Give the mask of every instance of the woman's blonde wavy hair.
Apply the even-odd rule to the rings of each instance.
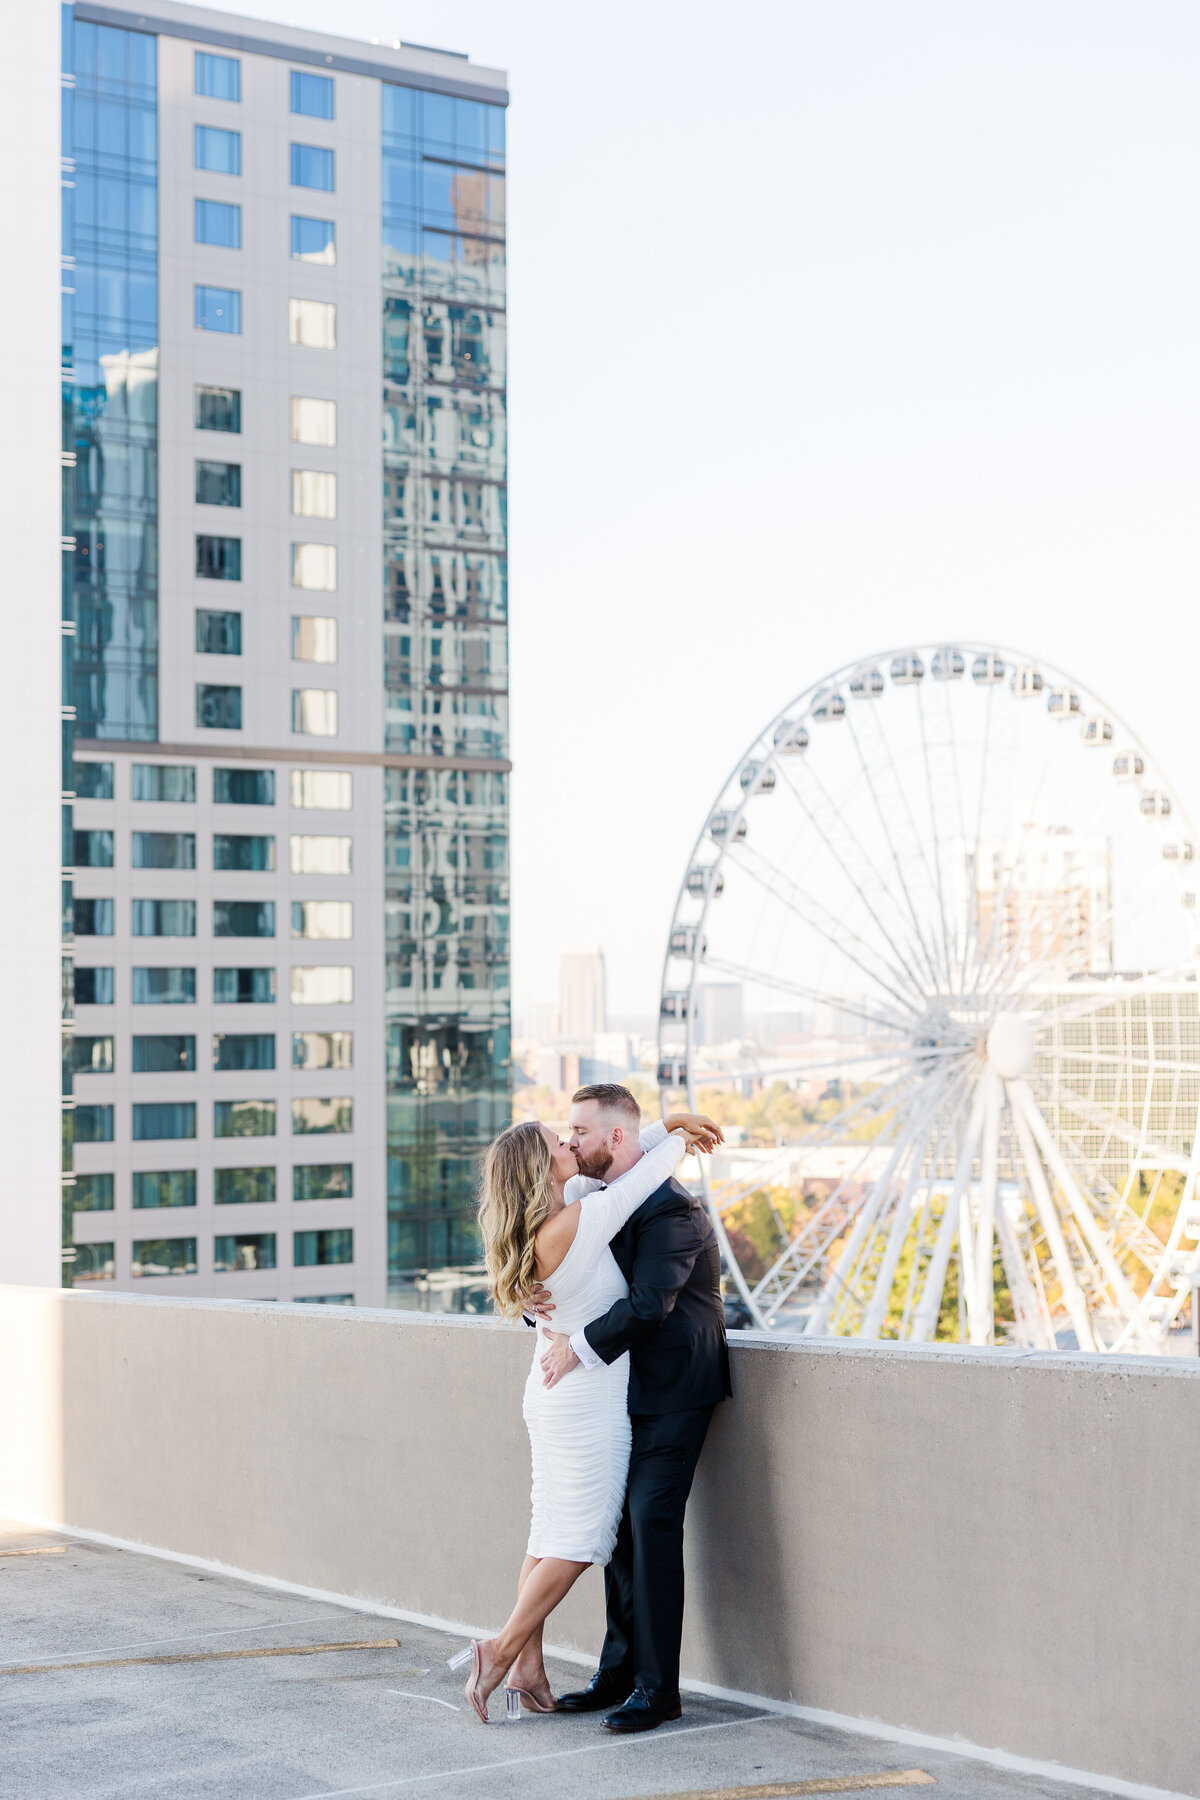
[[[508,1127],[493,1141],[485,1157],[478,1214],[486,1263],[497,1311],[504,1317],[520,1317],[536,1277],[534,1240],[538,1229],[554,1208],[551,1153],[541,1126],[531,1120]]]

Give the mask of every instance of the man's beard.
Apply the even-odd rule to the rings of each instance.
[[[611,1167],[613,1157],[610,1149],[604,1148],[586,1156],[577,1151],[576,1156],[579,1173],[588,1178],[603,1180]]]

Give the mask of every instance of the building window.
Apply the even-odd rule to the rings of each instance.
[[[341,1293],[324,1295],[301,1295],[295,1296],[294,1303],[324,1305],[354,1305],[354,1293]]]
[[[242,577],[242,543],[240,538],[198,534],[195,540],[195,572],[198,578],[217,580],[240,581]]]
[[[84,763],[75,762],[73,769],[73,789],[78,799],[112,800],[114,794],[113,775],[113,766],[112,762]]]
[[[213,1068],[219,1071],[272,1070],[276,1067],[275,1052],[275,1038],[273,1034],[236,1034],[222,1033],[213,1035]]]
[[[199,683],[196,686],[196,725],[202,728],[237,730],[242,728],[242,691],[240,687]]]
[[[213,901],[213,936],[226,938],[275,937],[275,909],[273,901]]]
[[[300,1165],[293,1168],[293,1202],[349,1198],[353,1197],[353,1166],[349,1163],[324,1165]]]
[[[291,550],[291,583],[293,587],[311,591],[335,591],[337,587],[337,551],[334,545],[306,543],[293,543]]]
[[[291,907],[291,934],[293,938],[328,940],[347,940],[353,937],[353,903],[349,901],[293,901]]]
[[[115,1245],[111,1242],[100,1242],[89,1244],[78,1244],[75,1249],[75,1258],[72,1268],[72,1280],[75,1284],[93,1280],[110,1280],[115,1278]]]
[[[195,389],[195,423],[197,429],[233,433],[241,433],[241,394],[239,390],[197,385]]]
[[[114,1107],[110,1104],[98,1105],[77,1105],[74,1111],[75,1133],[75,1143],[113,1142],[114,1137]]]
[[[76,936],[102,936],[111,937],[113,933],[113,898],[82,898],[76,897],[73,904],[74,928]]]
[[[132,935],[139,937],[194,937],[196,933],[196,903],[191,900],[136,900],[132,901]]]
[[[236,508],[242,505],[241,482],[242,469],[240,464],[210,460],[197,459],[195,466],[195,499],[197,504]]]
[[[72,1193],[73,1210],[77,1212],[114,1211],[114,1177],[112,1173],[99,1174],[77,1175]]]
[[[197,329],[240,336],[242,329],[240,291],[204,285],[195,284],[195,325]]]
[[[292,186],[331,192],[335,191],[335,165],[334,150],[327,148],[293,142],[290,146],[290,177]]]
[[[297,1231],[293,1234],[293,1260],[296,1267],[348,1264],[353,1261],[353,1229]]]
[[[349,1097],[324,1098],[312,1097],[297,1097],[292,1100],[292,1130],[294,1135],[350,1133],[353,1129],[353,1100]]]
[[[241,249],[241,205],[197,198],[194,203],[194,241],[199,244],[234,249]]]
[[[239,102],[241,97],[240,86],[240,59],[205,52],[195,51],[194,56],[194,92],[198,95],[231,102]]]
[[[292,492],[291,507],[294,516],[334,519],[337,515],[337,474],[325,471],[293,469],[291,475]]]
[[[134,967],[131,972],[132,1004],[141,1005],[193,1004],[196,997],[196,970],[190,967]]]
[[[335,227],[333,221],[293,215],[290,220],[290,253],[292,258],[331,267],[336,261]]]
[[[336,691],[308,689],[292,691],[292,730],[294,734],[327,737],[337,736],[338,727],[338,697]]]
[[[150,1172],[135,1171],[132,1180],[132,1205],[134,1209],[155,1209],[167,1207],[193,1207],[197,1204],[196,1193],[196,1173],[192,1170]]]
[[[336,349],[336,307],[333,303],[293,298],[289,302],[289,342],[294,345],[325,350]]]
[[[335,447],[337,442],[337,410],[335,401],[315,398],[293,396],[290,402],[290,434],[293,442],[324,447]]]
[[[80,1005],[110,1005],[114,1003],[114,968],[101,966],[81,967],[75,968],[74,989],[76,1003]]]
[[[290,840],[290,869],[293,874],[346,875],[352,874],[352,839],[348,836],[291,835]]]
[[[188,832],[162,832],[136,831],[132,834],[132,867],[142,869],[195,869],[195,834]]]
[[[196,649],[199,654],[222,655],[242,655],[242,615],[238,612],[196,609]]]
[[[192,1237],[155,1240],[137,1240],[133,1241],[131,1274],[135,1277],[150,1277],[192,1275],[196,1273],[196,1239]]]
[[[338,660],[337,637],[337,622],[334,618],[310,616],[292,616],[292,659],[325,664],[334,664]]]
[[[110,830],[76,830],[73,834],[73,860],[76,867],[108,868],[113,866],[114,833]]]
[[[291,972],[290,1000],[293,1005],[319,1005],[348,1004],[353,1002],[353,970],[351,966],[320,965],[316,966],[293,966]]]
[[[196,1106],[194,1102],[158,1102],[154,1103],[134,1103],[132,1110],[132,1134],[134,1141],[169,1140],[188,1140],[196,1138]]]
[[[276,1135],[276,1104],[274,1100],[234,1100],[214,1102],[214,1138],[238,1138]]]
[[[195,803],[195,767],[183,765],[151,765],[134,763],[132,767],[132,797],[134,801],[155,802]]]
[[[276,1201],[276,1171],[272,1166],[244,1168],[218,1169],[214,1171],[214,1200],[217,1205],[272,1204]]]
[[[353,1033],[349,1031],[297,1031],[292,1033],[292,1067],[299,1070],[349,1069],[353,1066]]]
[[[334,119],[334,83],[332,77],[294,70],[290,74],[290,109],[292,113],[323,119]]]
[[[275,800],[275,775],[273,770],[221,769],[213,770],[213,801],[218,804],[259,805],[273,805]]]
[[[213,834],[213,867],[217,870],[234,870],[252,872],[272,871],[275,867],[275,837],[269,836]]]
[[[194,165],[196,169],[236,176],[241,175],[241,134],[237,131],[197,124],[194,128]]]
[[[75,1074],[99,1073],[110,1074],[114,1071],[114,1038],[110,1036],[76,1036],[72,1040],[72,1067]]]
[[[275,968],[271,967],[253,967],[247,968],[222,967],[214,969],[214,1003],[263,1004],[274,1003],[276,998]]]
[[[133,1036],[133,1072],[142,1073],[193,1072],[196,1067],[195,1035],[167,1034]]]
[[[348,772],[340,772],[304,769],[290,771],[290,803],[293,808],[317,810],[350,810],[352,806],[352,775]]]
[[[249,1272],[275,1269],[275,1234],[255,1234],[253,1235],[219,1236],[214,1239],[214,1272]]]

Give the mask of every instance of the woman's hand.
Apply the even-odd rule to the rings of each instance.
[[[687,1135],[690,1150],[700,1150],[711,1154],[717,1145],[724,1142],[723,1132],[717,1123],[705,1115],[686,1113],[675,1113],[667,1116],[664,1122],[669,1133],[680,1129]]]

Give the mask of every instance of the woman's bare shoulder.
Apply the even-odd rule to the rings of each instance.
[[[552,1273],[562,1260],[577,1234],[580,1216],[580,1202],[574,1202],[563,1207],[542,1223],[535,1235],[534,1241],[536,1262],[541,1275]]]

